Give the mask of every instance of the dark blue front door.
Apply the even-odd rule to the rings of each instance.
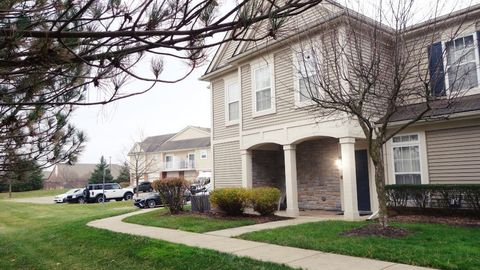
[[[368,163],[368,159],[367,150],[356,150],[355,153],[356,173],[357,189],[357,193],[358,211],[371,211],[370,199],[369,184]]]

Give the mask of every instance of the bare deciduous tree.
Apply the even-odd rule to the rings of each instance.
[[[307,108],[321,118],[343,115],[358,124],[365,136],[369,154],[375,168],[375,182],[379,205],[379,222],[384,226],[388,226],[387,209],[387,197],[385,191],[385,174],[384,145],[397,134],[418,121],[447,116],[454,112],[453,106],[474,86],[478,86],[478,80],[474,81],[477,71],[476,66],[470,67],[463,63],[475,55],[476,48],[472,36],[467,40],[459,40],[462,30],[474,23],[474,15],[465,12],[460,14],[452,12],[439,17],[440,9],[448,7],[443,1],[436,1],[429,14],[420,14],[413,8],[415,1],[411,0],[391,1],[379,1],[375,9],[375,17],[371,18],[347,8],[342,18],[336,21],[336,27],[324,32],[319,36],[312,30],[299,36],[300,49],[297,53],[297,68],[301,77],[299,93],[302,98],[313,104]],[[456,42],[461,43],[462,48],[452,56]],[[414,25],[414,20],[420,16],[425,22]],[[444,46],[437,46],[439,40],[447,40]],[[440,115],[436,114],[440,110],[444,112]],[[395,126],[390,125],[395,121]]]
[[[150,174],[155,173],[160,173],[159,165],[155,158],[149,154],[146,150],[148,146],[145,142],[145,137],[142,135],[140,135],[137,141],[135,141],[133,146],[128,153],[127,160],[128,165],[130,169],[131,179],[135,180],[135,185],[137,188],[135,193],[138,197],[138,186],[141,179]]]

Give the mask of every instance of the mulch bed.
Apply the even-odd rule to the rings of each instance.
[[[221,212],[217,212],[215,211],[203,213],[189,211],[185,211],[177,215],[179,215],[205,217],[206,217],[214,219],[225,220],[252,220],[256,222],[257,224],[270,222],[274,221],[278,221],[291,219],[292,218],[273,215],[269,216],[263,216],[251,214],[244,214],[240,216],[230,216],[225,214]],[[170,213],[166,213],[163,215],[170,215]]]
[[[467,227],[480,227],[480,219],[477,219],[469,217],[459,217],[451,216],[445,217],[439,216],[435,216],[417,215],[413,214],[411,215],[400,215],[394,216],[389,218],[390,221],[400,222],[419,223],[426,223],[443,224],[456,226]]]
[[[407,236],[409,233],[409,231],[405,229],[401,228],[393,227],[390,226],[385,228],[378,224],[369,224],[343,233],[340,235],[345,236],[380,236],[392,238],[399,238]]]

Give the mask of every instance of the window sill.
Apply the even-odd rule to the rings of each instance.
[[[316,103],[312,101],[295,101],[295,107],[298,108],[310,107],[315,105]]]
[[[229,127],[234,126],[239,124],[239,120],[235,120],[237,121],[228,121],[225,123],[225,127]]]
[[[276,110],[272,109],[268,110],[256,112],[253,112],[252,115],[253,115],[252,118],[256,118],[264,116],[271,115],[276,113]]]
[[[473,95],[480,94],[480,84],[479,86],[466,90],[461,90],[463,93],[457,97],[462,97],[469,96]],[[444,99],[457,98],[455,93],[451,93],[453,92],[449,90],[447,91],[446,91],[445,95],[441,96],[436,96],[435,99]]]

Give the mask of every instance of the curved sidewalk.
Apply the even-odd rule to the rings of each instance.
[[[352,269],[361,270],[405,270],[409,269],[413,270],[430,269],[401,264],[363,258],[321,252],[317,251],[283,246],[231,238],[227,236],[216,235],[211,233],[202,234],[164,228],[154,227],[128,223],[121,221],[126,217],[151,211],[153,210],[149,209],[125,214],[90,222],[86,225],[93,227],[128,234],[147,237],[190,246],[215,250],[221,252],[228,253],[240,256],[245,256],[253,259],[287,265],[295,268],[299,268],[315,270],[348,270]]]

